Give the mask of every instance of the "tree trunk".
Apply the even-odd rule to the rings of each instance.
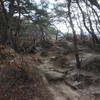
[[[58,39],[58,31],[57,29],[56,38],[56,42]]]
[[[1,22],[0,25],[1,23],[0,27],[1,26],[0,28],[2,29],[0,29],[1,41],[2,44],[6,44],[8,38],[7,34],[8,24],[8,18],[6,10],[4,6],[4,4],[2,0],[0,0],[1,7],[2,11],[1,9],[1,16],[0,14],[1,18],[0,17]]]
[[[81,67],[81,63],[80,62],[78,50],[77,45],[77,37],[76,33],[74,29],[74,27],[71,16],[70,8],[71,4],[71,0],[68,0],[68,12],[70,23],[71,29],[72,27],[73,35],[73,42],[75,55],[76,61],[76,65],[79,70]]]

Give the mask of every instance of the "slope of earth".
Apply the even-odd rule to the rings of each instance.
[[[93,72],[90,70],[87,71],[85,68],[87,66],[91,68],[91,61],[93,62],[94,60],[99,58],[98,54],[88,53],[81,53],[80,56],[82,60],[84,66],[81,67],[84,67],[80,70],[80,74],[79,72],[75,66],[75,59],[73,53],[65,55],[61,54],[55,54],[54,52],[50,51],[48,51],[48,56],[46,57],[41,57],[39,53],[35,54],[18,54],[15,52],[9,53],[5,56],[5,53],[3,53],[3,61],[1,58],[0,61],[1,61],[0,66],[0,100],[100,100],[100,74],[98,73]],[[9,55],[13,55],[11,54],[13,53],[17,56],[12,56],[9,60],[8,57]]]

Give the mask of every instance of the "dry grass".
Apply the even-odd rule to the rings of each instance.
[[[35,57],[36,56],[29,57],[31,56],[25,56],[17,55],[17,57],[14,56],[16,53],[15,51],[6,47],[2,45],[0,45],[0,55],[7,56],[13,56],[13,58],[14,59],[0,59],[0,100],[53,100],[53,96],[51,94],[48,89],[48,84],[41,72],[35,67],[33,67],[33,65],[37,65],[41,63],[41,60]],[[2,66],[3,65],[5,66]]]
[[[12,49],[6,46],[2,45],[0,45],[0,54],[4,54],[3,55],[15,57],[16,56],[16,52]]]
[[[53,100],[52,96],[48,90],[48,85],[44,79],[44,77],[38,69],[32,68],[28,68],[28,65],[27,68],[19,68],[15,66],[5,66],[7,67],[2,67],[0,70],[0,100]]]

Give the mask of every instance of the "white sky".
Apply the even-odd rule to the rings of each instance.
[[[67,30],[65,23],[61,22],[62,23],[57,24],[59,23],[55,24],[58,29],[62,32],[64,33],[68,31]],[[62,2],[63,4],[64,0],[47,0],[49,1],[51,5],[50,7],[51,9],[53,3],[54,4],[57,2]],[[42,0],[34,0],[38,3]],[[79,29],[75,27],[78,32],[79,30]],[[100,3],[100,0],[97,1]],[[74,24],[74,26],[78,26],[76,25]]]

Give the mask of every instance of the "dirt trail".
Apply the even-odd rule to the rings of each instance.
[[[67,77],[66,78],[67,81],[69,81],[68,79],[68,75],[71,76],[71,74],[75,74],[74,73],[74,70],[76,73],[75,66],[75,59],[73,54],[70,54],[66,56],[69,59],[65,60],[67,59],[64,60],[69,63],[69,65],[64,65],[66,66],[65,68],[63,67],[60,68],[53,63],[52,60],[53,59],[56,57],[60,57],[59,58],[63,56],[66,57],[63,54],[62,56],[56,55],[52,55],[54,54],[47,56],[49,57],[41,57],[39,54],[35,55],[30,54],[26,55],[22,55],[24,56],[20,55],[15,58],[16,59],[10,60],[10,64],[14,64],[13,63],[19,66],[22,66],[22,62],[24,62],[25,66],[27,64],[28,66],[34,68],[32,67],[37,67],[45,73],[46,71],[57,72],[56,78],[58,74],[57,73],[58,73],[62,74],[61,73],[65,75],[65,74],[64,70],[65,71],[67,68],[68,72],[70,72],[66,74]],[[92,86],[86,87],[86,85],[83,86],[83,89],[79,89],[79,88],[76,90],[74,89],[69,85],[64,82],[65,80],[60,80],[54,81],[54,80],[52,81],[48,80],[49,85],[48,86],[49,89],[51,93],[54,97],[54,100],[100,100],[100,85],[95,87],[93,83]],[[82,60],[83,61],[98,55],[93,53],[84,53],[80,55]],[[79,72],[85,75],[83,76],[91,76],[91,80],[92,78],[97,79],[95,78],[99,79],[95,82],[97,83],[99,82],[100,76],[94,75],[92,72],[90,73],[86,71],[81,71]],[[68,70],[68,68],[71,68],[71,69],[71,70]],[[60,59],[59,62],[56,63],[60,63]],[[71,64],[73,66],[69,66]],[[72,68],[74,67],[74,69],[72,69]],[[73,83],[75,82],[73,81],[72,81]],[[70,75],[69,73],[70,73],[71,73]],[[54,76],[53,74],[52,76]],[[15,63],[16,62],[18,63]]]
[[[72,89],[69,85],[65,84],[63,80],[59,80],[61,81],[48,81],[49,85],[48,87],[50,91],[54,97],[54,100],[100,100],[98,99],[94,99],[99,97],[98,96],[96,97],[93,96],[92,93],[93,92],[97,91],[97,88],[91,92],[91,88],[92,88],[94,87],[90,87],[90,89],[86,89],[85,85],[84,87],[85,89],[81,91],[80,90],[76,90]],[[62,68],[62,69],[58,67],[56,67],[56,64],[55,66],[51,59],[56,57],[56,54],[55,56],[53,55],[46,57],[42,57],[38,56],[34,57],[32,55],[32,57],[29,55],[28,55],[23,58],[27,61],[28,61],[31,66],[36,66],[41,70],[44,72],[49,71],[51,71],[63,73],[63,72],[66,70]],[[89,53],[84,53],[83,55],[82,53],[82,58],[83,60],[90,57],[95,56],[97,55]],[[66,62],[71,61],[68,63],[71,63],[71,65],[75,66],[75,59],[73,59],[73,55],[68,55],[69,60]],[[38,58],[40,59],[42,63],[38,64]],[[37,60],[37,64],[36,62]],[[86,76],[86,73],[85,74]]]
[[[54,96],[55,100],[78,100],[79,96],[80,97],[78,93],[77,92],[73,90],[68,86],[64,83],[63,82],[61,83],[52,84],[50,87],[50,90],[51,92]]]
[[[49,89],[53,95],[54,96],[54,100],[99,100],[97,95],[97,97],[96,97],[92,94],[94,91],[94,94],[97,90],[97,88],[92,90],[91,92],[91,89],[93,87],[90,87],[90,89],[88,89],[84,87],[86,89],[82,90],[74,90],[69,86],[64,83],[64,81],[58,81],[60,82],[54,81],[55,82],[51,81],[53,82],[49,82]],[[43,58],[41,59],[43,63],[44,64],[39,65],[38,67],[43,70],[45,71],[50,70],[52,70],[56,71],[59,70],[59,68],[56,68],[56,70],[55,69],[55,64],[54,66],[50,59],[51,58],[55,56],[48,56],[50,57]],[[87,53],[86,53],[82,55],[82,58],[83,60],[90,57],[95,56],[96,56],[95,54]],[[70,62],[73,63],[73,61],[76,61],[72,59],[72,60],[70,59]]]
[[[73,90],[62,81],[58,82],[50,82],[49,85],[49,89],[53,95],[54,96],[54,100],[78,100],[79,96],[79,94],[75,91]],[[43,70],[46,71],[47,70],[51,70],[55,69],[54,65],[53,64],[52,62],[51,64],[50,57],[46,58],[43,58],[42,60],[43,62],[44,63],[39,66],[38,67]]]

